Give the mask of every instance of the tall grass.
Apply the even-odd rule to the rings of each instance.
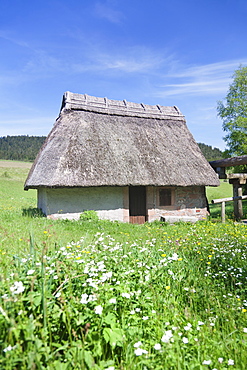
[[[245,225],[230,222],[224,225],[210,221],[200,222],[196,224],[182,223],[172,225],[156,222],[151,224],[133,225],[94,220],[80,221],[52,221],[33,213],[23,212],[22,208],[35,207],[35,193],[22,193],[22,182],[25,175],[21,170],[19,179],[11,180],[12,170],[8,169],[10,176],[1,178],[5,191],[1,196],[0,225],[1,240],[0,255],[0,369],[7,369],[144,369],[247,369],[247,359],[245,353],[247,344],[246,249],[247,230]],[[2,200],[6,201],[7,207],[2,206]]]

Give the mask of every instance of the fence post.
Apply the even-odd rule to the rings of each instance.
[[[222,201],[221,206],[221,217],[222,223],[225,223],[225,201]]]
[[[233,197],[235,198],[242,197],[242,183],[241,179],[230,179],[229,182],[230,183],[233,185]],[[242,198],[238,199],[235,199],[234,202],[234,215],[236,220],[243,218],[243,217]]]

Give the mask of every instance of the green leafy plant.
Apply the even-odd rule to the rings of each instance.
[[[80,216],[80,220],[83,221],[94,221],[94,222],[99,220],[99,218],[96,211],[92,210],[85,210]]]

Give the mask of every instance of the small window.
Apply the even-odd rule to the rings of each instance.
[[[173,205],[173,190],[170,188],[162,188],[160,189],[159,190],[159,206],[169,206]]]

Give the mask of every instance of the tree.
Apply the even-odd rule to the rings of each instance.
[[[217,107],[218,115],[223,121],[223,130],[227,133],[223,140],[227,143],[228,149],[226,152],[226,156],[232,156],[247,155],[247,67],[240,66],[235,72],[233,76],[233,83],[229,86],[229,90],[227,95],[225,99],[225,104],[221,101],[219,101]]]

